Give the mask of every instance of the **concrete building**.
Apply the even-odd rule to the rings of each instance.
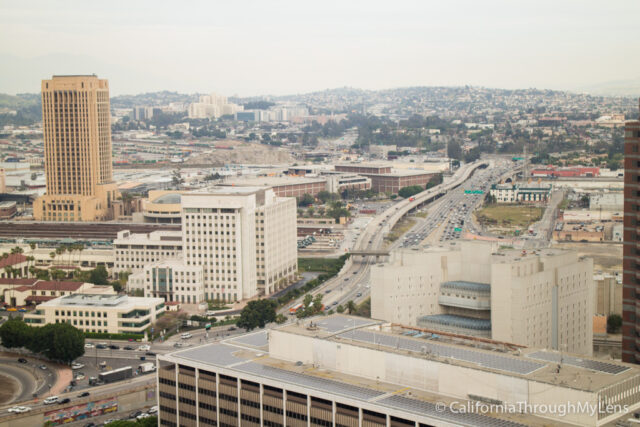
[[[326,181],[326,191],[333,193],[341,193],[346,190],[367,190],[372,188],[372,183],[371,178],[357,174],[347,173],[338,173],[330,171],[325,171],[320,174]]]
[[[151,190],[148,194],[148,198],[142,202],[142,211],[138,215],[134,214],[134,219],[140,222],[149,223],[164,223],[179,224],[181,219],[181,197],[182,191],[164,190]]]
[[[455,338],[446,334],[438,335],[370,319],[333,315],[290,324],[168,354],[158,355],[157,383],[159,412],[159,425],[168,426],[342,426],[355,427],[500,426],[504,427],[562,425],[599,426],[629,417],[640,405],[640,372],[637,367],[611,361],[603,362],[546,350],[533,349],[487,340]],[[590,410],[575,410],[578,402],[589,405]],[[567,411],[548,410],[559,405]]]
[[[57,297],[79,293],[108,295],[117,294],[112,286],[101,286],[90,283],[75,282],[71,281],[41,280],[33,278],[29,279],[6,279],[0,279],[0,292],[4,297],[4,301],[9,305],[15,307],[33,305],[51,300]]]
[[[98,79],[94,74],[85,76],[55,76],[50,80],[42,80],[43,128],[47,193],[35,201],[33,205],[34,218],[39,221],[93,221],[111,218],[111,203],[119,197],[116,185],[112,178],[112,159],[109,90],[107,79]]]
[[[512,250],[498,250],[497,244],[466,241],[452,247],[435,247],[424,250],[394,250],[388,263],[373,265],[371,273],[371,317],[389,321],[468,335],[490,337],[491,339],[535,347],[562,350],[588,355],[592,352],[592,321],[594,305],[593,267],[591,259],[579,259],[575,252],[545,249],[529,253]]]
[[[344,164],[335,166],[335,170],[341,172],[352,172],[367,177],[371,179],[371,188],[377,192],[381,192],[397,194],[400,189],[404,187],[417,185],[423,187],[433,178],[436,174],[418,170],[392,170],[391,167],[381,164],[366,164]]]
[[[607,317],[612,314],[622,315],[622,283],[619,283],[616,276],[609,274],[598,274],[594,276],[594,280],[596,292],[595,305],[594,313]]]
[[[121,272],[128,272],[133,273],[140,272],[148,265],[164,259],[181,257],[183,248],[182,235],[182,231],[156,231],[146,234],[132,234],[129,230],[118,231],[117,237],[113,242],[115,260],[113,273],[116,275]]]
[[[205,296],[203,280],[203,269],[198,266],[186,266],[181,258],[176,259],[167,259],[145,266],[143,273],[138,273],[143,275],[143,291],[145,297],[163,298],[166,302],[179,302],[185,304],[199,304],[205,300]]]
[[[17,205],[15,201],[4,201],[0,202],[0,219],[9,219],[13,217],[17,214]]]
[[[42,326],[52,323],[68,323],[85,332],[124,334],[143,334],[165,310],[163,298],[151,298],[131,297],[124,295],[73,294],[56,298],[38,305],[34,311],[24,315],[25,322],[33,326]]]
[[[640,224],[640,120],[626,122],[625,126],[624,165],[625,172],[624,181],[624,226],[623,259],[623,323],[622,360],[626,362],[640,363],[640,244],[638,224]]]
[[[182,195],[183,257],[187,266],[198,266],[202,267],[206,299],[217,299],[227,301],[237,301],[261,294],[267,295],[283,287],[295,278],[297,272],[296,199],[276,197],[274,190],[254,187],[220,187],[210,190]]]
[[[624,193],[621,191],[614,192],[605,192],[591,193],[589,196],[589,210],[598,210],[600,209],[610,211],[614,211],[619,212],[623,210],[624,198]]]
[[[552,184],[531,183],[527,184],[523,183],[524,184],[495,184],[491,186],[490,194],[496,198],[496,202],[501,203],[526,203],[530,202],[537,203],[545,203],[549,200],[552,189]]]
[[[188,114],[189,118],[203,119],[206,118],[218,118],[224,115],[233,115],[242,110],[242,106],[229,103],[227,97],[213,93],[212,94],[200,96],[199,102],[190,104],[188,108]]]
[[[296,177],[274,176],[267,177],[247,178],[242,178],[227,180],[224,184],[235,186],[244,186],[253,187],[272,188],[277,197],[302,197],[305,193],[315,197],[319,192],[327,190],[327,183],[325,179],[320,177]]]

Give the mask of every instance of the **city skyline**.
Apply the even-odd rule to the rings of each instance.
[[[379,3],[352,3],[345,5],[327,2],[300,5],[286,0],[268,4],[247,2],[212,6],[204,3],[191,3],[189,7],[143,2],[121,9],[73,2],[51,5],[45,2],[7,3],[2,7],[0,38],[13,43],[0,43],[0,59],[6,65],[0,73],[0,93],[37,92],[36,82],[53,74],[94,73],[111,79],[113,95],[140,93],[165,89],[182,92],[214,92],[236,96],[293,94],[346,86],[373,90],[411,86],[453,86],[468,85],[511,89],[531,88],[620,93],[620,85],[629,96],[640,92],[637,72],[640,60],[625,53],[640,47],[639,31],[634,19],[640,11],[639,4],[617,1],[605,8],[598,2],[564,3],[511,3],[494,1],[480,5],[470,2],[440,5],[405,2],[390,5]]]

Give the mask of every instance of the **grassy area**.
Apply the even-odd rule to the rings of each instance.
[[[406,217],[399,221],[398,221],[389,234],[385,237],[385,241],[389,242],[393,242],[401,236],[408,231],[415,225],[416,221],[415,219],[407,218]]]
[[[540,220],[542,217],[544,209],[540,207],[521,205],[502,205],[496,204],[487,206],[476,212],[476,218],[483,226],[513,228],[527,228],[530,224]]]
[[[412,216],[422,218],[426,218],[429,214],[428,210],[423,212],[417,212],[412,215]]]
[[[312,271],[315,272],[330,272],[336,270],[336,266],[340,266],[344,263],[337,259],[315,258],[298,258],[298,267],[299,271],[304,272]]]

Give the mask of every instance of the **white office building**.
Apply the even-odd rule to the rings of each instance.
[[[277,198],[272,189],[249,187],[222,187],[210,190],[185,194],[182,198],[182,216],[184,261],[187,266],[200,266],[203,270],[204,291],[206,299],[218,299],[226,301],[236,301],[253,297],[260,293],[267,295],[289,283],[297,273],[296,214],[296,204],[294,198]]]
[[[176,258],[182,256],[182,235],[181,231],[156,231],[149,233],[132,234],[128,229],[118,232],[117,237],[114,241],[114,251],[115,259],[113,271],[116,275],[121,272],[126,272],[133,273],[142,272],[146,265],[168,258]]]
[[[429,329],[476,336],[533,347],[554,349],[591,356],[595,289],[593,281],[593,260],[579,258],[575,252],[550,249],[545,249],[529,252],[510,250],[499,250],[496,244],[467,241],[452,247],[435,247],[424,250],[399,250],[392,252],[389,262],[372,266],[371,305],[372,317],[398,323],[420,326]]]

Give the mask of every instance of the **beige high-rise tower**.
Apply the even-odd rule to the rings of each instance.
[[[43,126],[47,193],[34,202],[34,216],[35,220],[54,221],[91,221],[109,219],[112,215],[112,202],[119,196],[116,185],[112,182],[112,163],[109,91],[107,79],[99,79],[94,75],[73,75],[71,76],[55,76],[50,80],[42,80],[42,96]]]

